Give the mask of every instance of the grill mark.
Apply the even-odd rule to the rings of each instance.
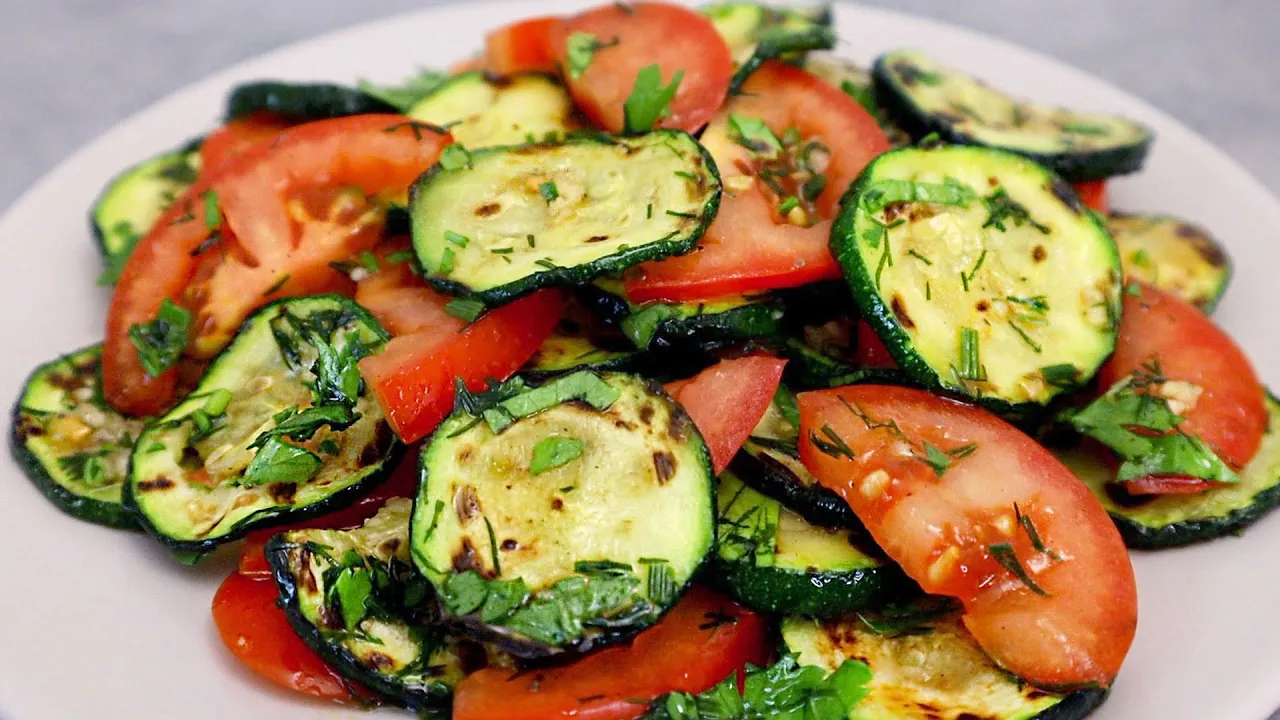
[[[585,242],[588,243],[597,243],[607,241],[610,237],[606,235],[596,235],[588,238]]]
[[[484,570],[479,561],[479,554],[471,543],[470,538],[463,537],[461,548],[455,553],[452,559],[452,566],[455,572],[462,573],[473,569],[483,575],[487,575]]]
[[[1047,258],[1047,250],[1041,245],[1037,245],[1033,248],[1031,257],[1034,263],[1039,263],[1043,261]]]
[[[676,459],[670,452],[663,451],[653,453],[652,457],[659,485],[664,485],[675,475],[677,467]]]
[[[275,503],[281,505],[292,505],[296,496],[297,484],[290,482],[289,483],[282,482],[269,485],[267,489],[268,494]]]
[[[891,309],[901,326],[907,329],[914,329],[915,326],[913,321],[907,313],[905,306],[900,296],[895,294],[891,301]]]
[[[470,485],[464,485],[457,488],[454,495],[454,511],[460,522],[465,523],[481,514],[482,508],[475,487]]]
[[[501,205],[497,203],[487,203],[476,208],[474,214],[479,217],[488,217],[495,214],[501,210]]]
[[[174,481],[166,477],[160,477],[152,480],[146,480],[138,483],[136,487],[137,491],[143,492],[147,492],[155,490],[167,490],[173,488],[175,485]]]
[[[1047,188],[1051,193],[1065,204],[1076,214],[1082,214],[1084,211],[1084,207],[1078,195],[1071,186],[1061,179],[1056,177],[1048,184]]]

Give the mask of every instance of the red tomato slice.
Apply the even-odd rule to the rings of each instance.
[[[374,254],[379,262],[379,269],[357,283],[355,301],[373,314],[387,331],[394,336],[407,335],[434,328],[442,332],[447,328],[458,333],[467,323],[448,313],[445,309],[451,298],[432,289],[419,276],[415,275],[408,262],[391,262],[386,258],[397,253],[411,252],[411,244],[407,238],[397,238],[383,243]]]
[[[633,302],[666,301],[687,302],[749,292],[795,286],[842,277],[828,246],[831,225],[842,194],[872,158],[889,149],[889,142],[875,119],[855,100],[815,75],[785,64],[770,62],[761,67],[744,83],[743,94],[730,99],[717,122],[733,114],[762,119],[777,136],[794,127],[806,138],[821,141],[830,151],[826,187],[815,202],[820,221],[809,227],[794,225],[777,213],[781,199],[757,179],[748,188],[737,193],[726,190],[718,213],[694,253],[645,264],[629,275],[625,291]],[[760,161],[736,143],[720,143],[709,148],[726,181],[735,175],[753,177]]]
[[[965,607],[964,622],[981,646],[1005,669],[1034,685],[1050,688],[1110,684],[1128,651],[1136,629],[1137,601],[1134,575],[1125,546],[1105,510],[1070,471],[1032,439],[988,412],[915,389],[866,385],[799,394],[802,460],[821,483],[843,496],[879,544],[927,592],[957,597]]]
[[[860,366],[882,368],[896,368],[897,364],[889,352],[883,341],[865,320],[858,320],[856,324],[856,346],[854,354],[855,363]]]
[[[1182,476],[1149,476],[1127,481],[1122,484],[1127,492],[1134,495],[1198,494],[1207,490],[1217,485],[1198,478]]]
[[[1105,179],[1075,183],[1073,186],[1083,203],[1099,213],[1106,214],[1110,212],[1107,190]]]
[[[579,720],[631,720],[645,713],[647,701],[672,690],[693,693],[705,691],[747,663],[763,665],[768,657],[766,620],[701,586],[694,586],[658,624],[640,633],[631,643],[600,650],[567,665],[521,673],[500,669],[483,669],[465,678],[454,691],[453,720],[546,720],[572,717]]]
[[[269,113],[254,113],[229,122],[210,133],[202,142],[199,150],[201,159],[201,173],[206,175],[215,171],[229,161],[255,148],[273,140],[290,127],[296,124],[282,117]]]
[[[1100,387],[1105,389],[1155,360],[1166,378],[1192,384],[1201,390],[1192,407],[1180,413],[1185,419],[1179,426],[1185,433],[1199,437],[1214,450],[1224,462],[1236,469],[1242,468],[1256,453],[1268,423],[1262,386],[1248,358],[1235,342],[1198,309],[1172,294],[1145,284],[1139,284],[1138,295],[1125,294],[1122,320],[1115,353],[1098,374]]]
[[[632,93],[638,73],[642,68],[655,64],[660,67],[664,87],[672,81],[677,70],[684,72],[676,93],[668,107],[669,114],[658,123],[661,127],[695,131],[705,125],[725,100],[733,70],[733,60],[726,44],[707,17],[687,8],[659,2],[612,3],[567,19],[555,26],[550,33],[551,48],[559,65],[568,73],[568,39],[577,32],[591,34],[602,44],[614,44],[595,52],[588,67],[577,78],[567,73],[565,80],[576,103],[598,126],[616,133],[624,128],[624,103]]]
[[[360,363],[361,371],[399,436],[407,442],[414,442],[432,431],[453,408],[455,378],[460,378],[472,390],[483,390],[487,378],[505,379],[521,367],[546,339],[559,321],[562,305],[561,295],[553,289],[536,293],[489,312],[460,331],[454,326],[429,327],[419,332],[394,338],[380,354],[365,358]]]
[[[303,124],[202,178],[185,193],[138,243],[117,284],[108,315],[103,356],[104,395],[113,406],[127,414],[142,415],[158,413],[173,397],[174,371],[148,377],[127,334],[133,325],[153,321],[165,298],[178,301],[194,311],[192,353],[208,356],[225,344],[251,310],[275,298],[327,289],[343,279],[328,266],[377,240],[381,223],[362,199],[331,191],[350,186],[367,196],[401,193],[432,163],[450,139],[394,115],[362,115]],[[326,203],[330,213],[324,222],[299,222],[299,214],[316,217],[310,202],[318,194],[327,201],[346,198],[350,203]],[[205,217],[209,191],[215,192],[221,219]],[[214,248],[201,249],[216,222],[221,239]]]
[[[555,72],[556,60],[551,45],[551,32],[562,20],[557,17],[540,17],[525,20],[503,27],[485,36],[484,66],[487,71],[507,75],[523,72]]]
[[[724,360],[706,369],[693,378],[668,384],[666,389],[686,409],[707,444],[716,474],[724,470],[766,412],[778,389],[786,361],[768,356],[749,356],[735,359]]]
[[[351,702],[364,692],[342,677],[299,638],[289,623],[283,610],[276,606],[278,593],[274,581],[256,579],[232,572],[218,588],[212,603],[213,618],[223,643],[238,660],[258,675],[281,687],[305,694],[341,702]]]

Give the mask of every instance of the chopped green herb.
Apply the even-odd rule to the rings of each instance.
[[[987,250],[984,246],[975,264],[968,273],[964,281],[965,290],[968,291],[970,282],[971,282],[983,265],[987,256]]]
[[[366,250],[359,253],[358,259],[363,268],[369,272],[374,273],[380,271],[380,265],[377,258],[373,253]]]
[[[913,249],[907,250],[907,254],[916,258],[923,262],[927,265],[931,266],[932,262],[926,257]]]
[[[868,693],[871,671],[862,661],[847,659],[830,675],[820,667],[799,665],[795,655],[788,655],[764,670],[747,664],[744,684],[740,688],[736,671],[717,685],[697,695],[675,692],[660,696],[653,701],[640,720],[829,720],[845,720],[856,715],[854,709]]]
[[[1029,224],[1043,234],[1049,234],[1052,229],[1033,220],[1026,207],[1015,201],[1008,195],[1004,187],[998,187],[992,194],[984,198],[989,215],[982,228],[993,227],[1002,232],[1007,232],[1007,222],[1011,222],[1015,226]]]
[[[452,171],[470,167],[472,159],[468,150],[461,143],[454,143],[445,147],[441,153],[438,161],[441,168],[447,171]]]
[[[840,89],[858,102],[869,114],[876,115],[880,109],[876,102],[869,85],[857,85],[850,80],[846,79],[841,82]]]
[[[641,69],[637,75],[631,94],[624,103],[624,127],[627,133],[641,133],[650,131],[660,120],[669,114],[669,104],[674,98],[684,75],[684,70],[676,70],[669,85],[663,86],[662,74],[659,64],[652,64]]]
[[[202,409],[211,416],[216,417],[225,413],[233,397],[232,393],[228,390],[220,388],[211,392],[206,399]]]
[[[415,260],[415,256],[412,250],[403,250],[387,254],[385,257],[386,262],[393,264],[398,264],[406,262],[411,262]]]
[[[596,52],[619,44],[619,38],[615,37],[608,43],[601,42],[594,34],[583,32],[572,32],[566,40],[567,68],[572,79],[576,80],[581,78],[590,65]]]
[[[453,270],[454,266],[455,254],[451,248],[444,248],[438,270],[439,274],[447,275]]]
[[[454,298],[447,303],[445,307],[445,311],[452,316],[469,322],[473,322],[482,315],[486,308],[485,304],[481,301],[475,299],[463,298]]]
[[[1006,301],[1026,307],[1033,312],[1043,314],[1049,312],[1049,305],[1046,297],[1040,294],[1039,296],[1027,297],[1006,296]]]
[[[730,113],[728,120],[731,139],[754,153],[773,157],[783,150],[783,145],[764,121],[759,118]]]
[[[211,232],[216,230],[222,225],[222,216],[219,206],[219,200],[217,192],[211,189],[204,192],[202,196],[204,204],[204,222],[206,229]]]
[[[556,183],[549,180],[540,184],[538,189],[541,196],[549,203],[560,197]]]
[[[968,327],[962,327],[960,333],[960,363],[958,374],[963,380],[980,381],[986,380],[986,376],[980,361],[979,337],[977,331]]]
[[[533,476],[565,465],[581,456],[584,450],[584,445],[582,441],[575,438],[570,438],[553,436],[542,439],[533,446],[529,471]]]
[[[601,377],[590,371],[579,371],[547,382],[535,388],[528,388],[522,384],[511,384],[509,389],[500,388],[500,393],[489,398],[487,407],[462,405],[470,414],[482,416],[494,433],[500,433],[520,418],[529,416],[571,400],[580,400],[599,410],[606,410],[618,397],[620,392]],[[476,397],[468,393],[471,398]]]
[[[941,183],[930,183],[896,179],[884,179],[872,183],[861,195],[861,207],[869,213],[875,213],[892,203],[910,203],[919,202],[962,207],[966,206],[979,197],[972,187],[949,176]]]
[[[1022,513],[1017,503],[1014,504],[1015,516],[1020,526],[1024,529],[1033,547],[1037,552],[1046,553],[1047,549],[1032,520],[1029,516]]]
[[[361,78],[357,85],[358,89],[366,94],[388,103],[402,112],[406,111],[445,82],[450,76],[445,73],[423,69],[416,75],[397,85],[377,85]]]
[[[942,477],[948,468],[949,469],[953,462],[950,456],[928,442],[924,442],[924,447],[926,452],[925,456],[919,459],[926,464],[932,467],[938,477]]]
[[[192,317],[189,311],[165,297],[156,317],[152,322],[135,324],[128,330],[128,337],[137,350],[139,360],[147,374],[152,377],[157,377],[176,364],[187,343],[188,331]]]
[[[274,417],[276,425],[260,434],[248,447],[252,449],[262,447],[273,438],[287,437],[296,441],[306,441],[312,439],[320,428],[327,426],[336,431],[343,430],[355,422],[361,416],[343,404],[328,404],[297,410],[290,408]]]
[[[842,437],[828,424],[821,428],[822,435],[826,438],[825,440],[814,432],[810,431],[810,440],[818,450],[831,457],[838,458],[843,457],[849,459],[855,459],[855,454]]]
[[[696,219],[698,215],[691,213],[670,210],[666,210],[665,213],[669,216],[684,218],[689,219]]]
[[[291,278],[291,274],[286,273],[275,282],[263,293],[263,297],[269,297],[279,292],[288,283]]]
[[[1139,249],[1131,255],[1131,262],[1136,266],[1145,268],[1149,268],[1153,265],[1150,256],[1145,249]]]
[[[1078,384],[1079,374],[1079,369],[1071,364],[1057,364],[1039,368],[1044,381],[1052,386],[1065,389],[1073,387]]]
[[[1008,543],[1000,543],[989,546],[988,550],[994,559],[1004,568],[1016,576],[1020,582],[1037,594],[1043,596],[1048,596],[1047,592],[1032,579],[1020,562],[1012,545]]]
[[[536,248],[536,237],[532,234],[527,234],[526,239],[527,243],[530,248]]]
[[[246,469],[240,484],[248,486],[257,486],[278,483],[302,483],[314,477],[324,463],[320,457],[303,448],[286,443],[279,438],[273,436],[264,443]]]
[[[673,306],[662,303],[654,303],[645,306],[624,318],[621,324],[621,329],[624,335],[639,349],[647,349],[662,323],[679,315],[679,311]]]
[[[1014,331],[1035,353],[1040,354],[1043,350],[1042,346],[1029,336],[1028,333],[1019,326],[1014,319],[1010,319],[1008,324]]]
[[[341,570],[332,586],[332,592],[337,599],[345,628],[352,631],[367,616],[367,601],[372,597],[373,585],[371,576],[367,569],[362,567],[346,567]]]
[[[318,444],[317,448],[319,452],[331,456],[339,454],[341,450],[339,445],[333,439],[327,439]]]
[[[444,239],[453,244],[463,248],[467,247],[470,241],[470,238],[450,230],[446,230],[444,233]]]
[[[548,258],[540,258],[536,260],[535,259],[534,264],[547,269],[555,269],[558,267],[553,261]]]

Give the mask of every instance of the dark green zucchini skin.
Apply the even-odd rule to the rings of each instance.
[[[730,462],[729,469],[747,485],[761,493],[774,499],[809,522],[822,527],[835,528],[862,529],[863,525],[844,500],[832,490],[823,486],[808,487],[799,482],[785,465],[771,457],[764,447],[749,439]]]
[[[762,612],[818,617],[832,617],[860,608],[874,608],[919,592],[918,587],[895,565],[841,572],[816,572],[800,573],[769,567],[757,567],[749,563],[735,563],[722,561],[713,554],[707,570],[714,583],[748,608]]]
[[[658,322],[645,349],[653,351],[680,351],[725,342],[773,338],[778,336],[785,311],[783,303],[771,299],[732,308],[726,311],[666,318]],[[608,324],[621,330],[625,321],[630,317],[653,305],[633,306],[623,297],[595,285],[587,285],[577,289],[577,296],[580,302]]]
[[[1034,716],[1031,720],[1081,720],[1089,715],[1103,704],[1109,695],[1109,690],[1095,688],[1075,691],[1066,696],[1062,701]]]
[[[292,83],[280,81],[258,81],[240,85],[233,89],[228,97],[226,114],[227,120],[233,120],[255,112],[266,112],[297,120],[315,120],[371,113],[399,113],[394,106],[354,88],[328,83]]]
[[[1226,516],[1185,521],[1156,528],[1143,525],[1116,513],[1111,513],[1111,517],[1126,545],[1131,548],[1142,550],[1157,550],[1185,546],[1216,539],[1227,535],[1239,533],[1276,508],[1280,501],[1280,484],[1255,494],[1251,506],[1231,511]]]

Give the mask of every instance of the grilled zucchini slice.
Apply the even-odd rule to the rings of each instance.
[[[575,119],[573,103],[563,86],[552,76],[534,73],[502,76],[484,72],[468,72],[450,78],[410,108],[406,113],[414,119],[448,128],[455,141],[470,149],[504,145],[513,145],[554,139],[581,126]]]
[[[101,397],[99,381],[102,346],[95,345],[71,353],[38,367],[27,380],[12,415],[11,452],[31,481],[59,509],[79,519],[114,528],[137,529],[136,520],[122,505],[122,489],[128,474],[129,459],[135,440],[142,431],[145,420],[123,416],[109,407]]]
[[[1107,510],[1128,546],[1136,549],[1153,550],[1187,545],[1241,532],[1271,511],[1280,503],[1280,401],[1268,394],[1266,402],[1269,418],[1268,429],[1254,458],[1239,473],[1239,482],[1220,485],[1197,495],[1133,496],[1112,483],[1116,473],[1099,449],[1084,446],[1055,450],[1055,454],[1084,482]]]
[[[832,247],[862,315],[884,342],[900,368],[918,384],[970,396],[996,409],[1034,410],[1065,391],[1062,368],[1070,365],[1078,383],[1087,382],[1114,348],[1120,311],[1121,273],[1116,244],[1099,220],[1060,178],[1024,158],[999,150],[960,146],[898,149],[880,156],[865,169],[846,197],[832,232]]]
[[[576,370],[626,370],[637,364],[641,355],[620,332],[597,317],[572,296],[565,305],[564,315],[553,331],[523,368],[522,373],[530,379],[540,379]]]
[[[917,50],[897,50],[879,56],[873,69],[877,98],[903,127],[918,138],[937,132],[944,141],[1004,149],[1024,156],[1073,181],[1099,180],[1140,170],[1154,137],[1151,129],[1125,118],[1108,114],[1083,113],[1010,97],[974,77],[940,64]]]
[[[1048,693],[1024,684],[1000,669],[981,649],[955,614],[914,623],[898,631],[889,631],[874,621],[877,633],[868,622],[855,615],[828,622],[792,617],[782,621],[782,636],[787,652],[796,653],[801,666],[816,666],[831,672],[848,659],[861,660],[872,670],[867,694],[855,712],[858,720],[969,720],[975,718],[998,720],[1080,720],[1104,702],[1107,692],[1099,689],[1080,690],[1064,696]]]
[[[228,98],[226,116],[229,121],[258,112],[270,113],[300,122],[371,113],[394,113],[399,112],[393,105],[355,88],[329,83],[297,83],[274,80],[263,80],[243,84],[234,88]]]
[[[427,280],[450,294],[472,296],[493,307],[549,285],[582,285],[599,275],[618,272],[637,263],[690,251],[717,212],[721,189],[714,161],[689,134],[666,129],[631,138],[577,137],[563,142],[488,149],[474,152],[465,167],[446,171],[439,163],[419,179],[413,188],[410,206],[415,253],[427,272]]]
[[[280,602],[294,630],[316,652],[342,674],[402,706],[418,711],[447,708],[454,686],[471,667],[469,661],[478,651],[447,639],[435,625],[437,613],[430,585],[411,566],[408,538],[412,501],[394,497],[360,527],[350,530],[312,529],[294,530],[277,535],[268,542],[266,553],[280,593]]]
[[[283,524],[347,506],[387,476],[402,450],[379,405],[363,385],[355,362],[381,348],[388,337],[374,318],[352,301],[332,294],[277,301],[254,313],[228,347],[211,364],[196,389],[168,413],[148,423],[134,448],[124,502],[136,511],[145,528],[173,550],[199,553],[230,541],[255,528]]]
[[[829,55],[811,55],[806,60],[804,69],[820,77],[857,100],[876,118],[893,148],[904,147],[913,144],[913,139],[909,133],[894,121],[889,112],[876,96],[873,79],[870,72],[847,60]]]
[[[124,171],[110,181],[93,204],[90,214],[90,226],[103,258],[104,271],[99,280],[100,285],[114,285],[135,245],[151,228],[177,196],[182,194],[195,180],[200,167],[199,139],[183,146],[146,160]]]
[[[725,472],[718,478],[717,503],[718,509],[716,550],[710,569],[711,578],[744,605],[760,612],[832,617],[856,610],[879,606],[897,597],[911,593],[915,587],[897,567],[888,562],[864,533],[829,529],[812,525],[774,500],[745,485],[731,472]]]
[[[1219,243],[1205,229],[1171,216],[1115,213],[1107,217],[1106,224],[1117,243],[1126,277],[1133,277],[1173,293],[1207,313],[1211,313],[1226,290],[1232,274],[1231,260]]]
[[[599,278],[585,292],[592,306],[609,322],[617,326],[635,347],[642,349],[685,346],[711,342],[768,338],[777,335],[784,312],[784,305],[775,298],[765,295],[727,297],[696,303],[668,303],[656,302],[637,304],[627,300],[623,283],[612,278]]]
[[[832,49],[836,39],[829,7],[794,8],[774,7],[751,2],[727,2],[706,6],[702,9],[728,45],[736,67],[730,86],[730,94],[736,94],[748,77],[765,61],[778,58],[794,59],[811,50]]]
[[[463,396],[458,410],[442,424],[422,451],[422,482],[413,517],[411,537],[414,562],[436,589],[447,622],[460,634],[491,641],[523,658],[586,650],[624,639],[655,622],[676,601],[706,556],[713,542],[712,471],[705,444],[687,414],[658,387],[635,375],[583,372],[561,377],[532,389],[519,382],[491,390],[485,397]]]

